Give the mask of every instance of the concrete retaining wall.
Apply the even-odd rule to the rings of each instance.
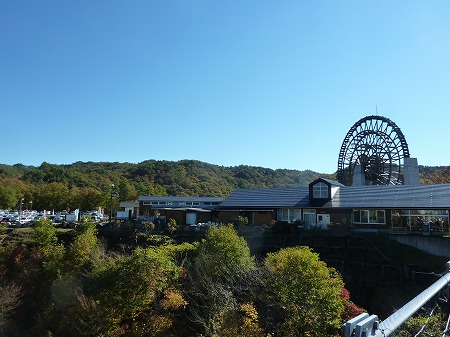
[[[389,237],[394,240],[400,243],[414,247],[424,251],[430,254],[438,256],[442,256],[450,258],[450,238],[444,237],[423,236],[407,235],[390,235]]]

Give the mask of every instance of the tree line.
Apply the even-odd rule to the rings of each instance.
[[[20,200],[24,198],[24,209],[31,207],[40,210],[58,210],[79,208],[85,210],[94,209],[100,206],[108,209],[111,205],[111,192],[115,192],[113,202],[120,200],[132,201],[137,199],[139,195],[206,196],[226,197],[234,190],[238,188],[289,187],[298,187],[305,186],[321,174],[312,171],[278,170],[248,166],[225,167],[192,160],[185,160],[176,162],[149,160],[138,164],[98,162],[78,162],[68,165],[57,165],[44,163],[38,167],[20,165],[0,165],[0,209],[18,209]]]
[[[62,210],[67,208],[89,210],[100,206],[107,209],[111,206],[111,192],[115,192],[113,202],[116,207],[119,200],[136,201],[139,195],[205,196],[227,197],[233,190],[240,188],[304,187],[319,176],[335,179],[335,173],[323,174],[309,170],[304,171],[281,169],[274,170],[266,168],[243,165],[231,167],[220,166],[193,160],[167,161],[148,160],[137,164],[112,162],[78,162],[67,165],[57,165],[44,162],[39,167],[27,166],[21,164],[11,165],[0,164],[0,209],[20,209],[20,199],[24,198],[24,209],[31,207],[40,210]],[[450,167],[420,167],[421,182],[430,184],[450,182]]]
[[[342,336],[342,323],[364,311],[353,302],[339,273],[326,265],[312,249],[304,246],[284,248],[261,257],[252,256],[245,240],[239,236],[231,224],[210,228],[201,240],[177,243],[171,237],[152,234],[152,230],[143,232],[124,231],[116,241],[121,243],[115,245],[107,242],[90,221],[80,223],[75,229],[66,230],[56,229],[54,224],[47,220],[40,220],[31,228],[12,230],[0,225],[0,336],[75,337],[88,336],[145,337],[149,336],[212,337]],[[436,307],[431,321],[427,313],[413,317],[394,335],[399,336],[414,336],[425,324],[430,334],[437,335],[445,329],[449,306]]]
[[[22,231],[28,235],[20,240],[11,239],[16,231],[9,234],[0,247],[0,334],[7,336],[52,336],[56,337],[101,336],[199,336],[223,337],[312,336],[339,336],[342,323],[363,311],[351,301],[340,275],[320,260],[318,254],[307,247],[286,248],[259,259],[252,256],[245,240],[239,236],[231,225],[212,227],[201,241],[192,243],[176,243],[169,238],[149,235],[144,243],[112,250],[100,239],[94,224],[85,222],[61,238],[51,221],[41,220],[33,227]]]

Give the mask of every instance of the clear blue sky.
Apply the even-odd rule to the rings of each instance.
[[[335,173],[340,146],[350,127],[362,117],[377,113],[392,120],[403,130],[412,157],[417,157],[420,165],[450,165],[450,1],[204,1],[200,0],[90,1],[33,1],[1,0],[0,5],[0,107],[2,150],[0,163],[38,166],[43,162],[69,164],[78,161],[112,161],[136,163],[150,159],[174,161],[192,159],[225,166],[246,165],[304,170],[309,169],[323,173]]]

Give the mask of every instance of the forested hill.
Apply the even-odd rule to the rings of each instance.
[[[14,208],[22,197],[33,202],[33,206],[49,207],[49,203],[55,208],[64,208],[69,204],[79,207],[87,200],[92,204],[102,205],[108,203],[112,183],[121,200],[135,200],[139,195],[214,196],[226,197],[234,190],[238,188],[304,187],[319,176],[335,179],[335,174],[323,174],[307,170],[271,169],[244,165],[229,167],[220,166],[193,160],[167,161],[148,160],[137,164],[112,162],[78,162],[68,165],[59,165],[44,163],[38,167],[19,164],[9,165],[0,164],[0,208]],[[420,167],[422,183],[450,183],[450,167]]]
[[[15,179],[19,183],[29,187],[51,183],[59,183],[65,185],[69,190],[73,188],[88,188],[100,191],[109,191],[111,183],[129,190],[126,197],[142,195],[215,196],[227,197],[235,188],[298,187],[305,186],[319,176],[332,177],[331,175],[321,174],[308,170],[303,171],[282,169],[275,170],[266,168],[242,165],[233,167],[225,167],[192,160],[184,160],[176,162],[166,161],[149,160],[136,164],[112,162],[78,162],[68,165],[57,165],[45,163],[38,167],[28,166],[17,164],[12,166],[6,165],[0,165],[0,179]]]

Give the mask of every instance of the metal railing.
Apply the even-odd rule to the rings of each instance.
[[[390,316],[380,323],[377,315],[369,315],[368,313],[364,313],[348,321],[344,325],[344,337],[388,337],[397,329],[409,318],[413,315],[445,287],[450,283],[450,261],[446,263],[446,272],[434,283]]]

